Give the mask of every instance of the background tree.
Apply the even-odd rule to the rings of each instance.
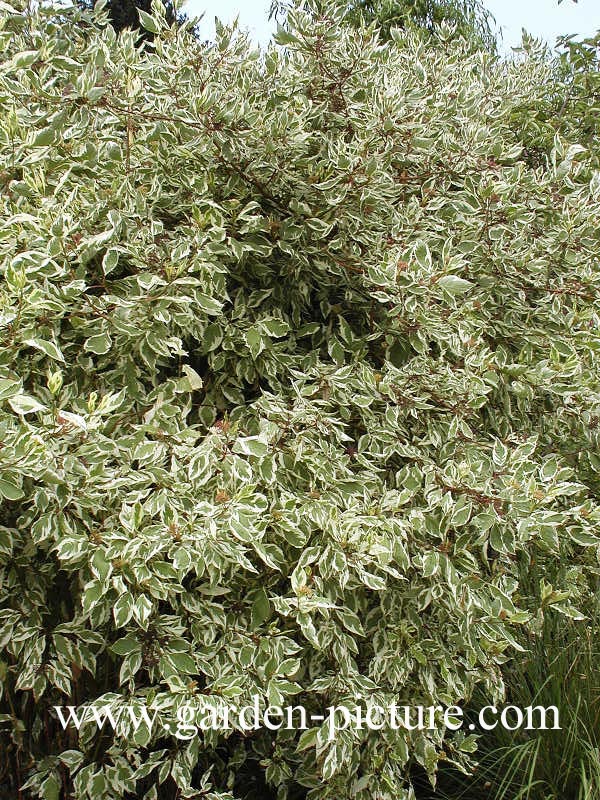
[[[432,34],[441,23],[448,23],[456,25],[458,33],[477,44],[490,48],[495,46],[496,39],[493,29],[493,18],[479,0],[357,0],[349,3],[347,20],[355,24],[376,20],[380,27],[381,36],[389,39],[391,27],[404,28],[414,26]]]
[[[135,29],[139,30],[141,38],[147,41],[152,41],[155,33],[143,27],[140,20],[140,11],[151,14],[152,10],[152,0],[106,0],[106,6],[111,24],[117,33],[125,29]],[[164,11],[164,19],[166,24],[170,26],[175,22],[182,23],[188,17],[177,10],[172,0],[161,0]],[[79,4],[83,8],[92,10],[99,4],[99,0],[79,0]]]
[[[387,41],[390,37],[392,28],[416,28],[432,35],[441,23],[448,23],[456,26],[457,32],[478,47],[495,50],[496,46],[495,19],[479,0],[342,0],[341,4],[345,10],[345,21],[355,26],[375,21],[379,27],[381,37]],[[271,15],[285,15],[285,11],[289,4],[286,0],[272,0]]]

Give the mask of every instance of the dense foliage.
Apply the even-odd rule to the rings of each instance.
[[[2,0],[1,102],[0,485],[1,791],[12,798],[25,780],[31,795],[97,800],[132,798],[343,798],[399,800],[410,797],[409,775],[418,764],[433,778],[440,761],[468,764],[473,738],[434,731],[343,731],[331,742],[324,727],[304,731],[209,732],[185,742],[163,729],[61,731],[52,705],[145,703],[169,718],[182,702],[204,709],[261,695],[264,704],[301,703],[316,714],[332,704],[452,704],[469,699],[477,685],[493,700],[503,692],[502,668],[550,608],[575,619],[597,576],[600,533],[598,225],[600,180],[592,153],[527,108],[545,97],[552,67],[536,53],[507,65],[441,27],[434,49],[413,31],[395,32],[383,47],[372,30],[342,28],[340,10],[292,11],[276,43],[260,54],[243,37],[221,29],[215,47],[201,47],[184,26],[167,28],[160,3],[141,21],[155,36],[152,52],[137,48],[132,30],[116,36],[105,11],[11,6]],[[534,563],[544,576],[525,592],[519,578]]]
[[[454,27],[456,34],[472,42],[475,47],[484,47],[491,50],[496,49],[496,37],[493,18],[479,0],[337,0],[337,3],[344,12],[344,22],[358,27],[372,22],[376,23],[381,37],[385,40],[391,39],[392,28],[413,28],[430,35],[435,34],[440,25],[445,23]],[[293,0],[271,0],[271,14],[285,13],[286,9],[294,6]],[[320,4],[316,3],[313,7],[320,8]]]

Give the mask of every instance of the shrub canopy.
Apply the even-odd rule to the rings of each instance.
[[[494,699],[503,693],[502,665],[550,606],[573,618],[599,567],[599,234],[600,180],[590,153],[526,111],[529,103],[544,98],[551,68],[535,51],[518,63],[502,63],[441,28],[436,47],[427,47],[415,33],[397,31],[384,47],[371,29],[342,29],[339,10],[292,11],[278,41],[262,53],[234,31],[221,28],[215,46],[203,47],[183,27],[166,27],[158,4],[142,21],[155,35],[152,51],[136,48],[134,31],[116,36],[105,15],[43,5],[26,12],[1,2],[2,184],[0,332],[1,660],[5,771],[38,795],[54,800],[62,783],[74,798],[288,798],[410,798],[408,775],[416,762],[433,778],[440,759],[466,764],[475,742],[463,732],[347,729],[330,742],[325,726],[304,731],[208,732],[184,742],[165,730],[63,732],[50,707],[72,703],[146,704],[170,718],[183,703],[202,709],[247,703],[256,692],[267,704],[303,704],[316,715],[332,704],[452,705],[468,699],[477,683]],[[532,564],[552,566],[559,578],[524,596],[518,578]]]

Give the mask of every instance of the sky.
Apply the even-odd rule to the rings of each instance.
[[[600,28],[600,0],[565,0],[559,5],[557,0],[484,0],[484,4],[493,14],[502,32],[504,49],[508,50],[520,43],[523,26],[530,33],[553,44],[558,36],[564,34],[576,34],[580,36],[590,36]],[[274,23],[268,21],[269,0],[188,0],[184,10],[191,16],[205,13],[200,30],[203,38],[212,39],[214,32],[214,16],[225,22],[230,22],[239,14],[240,25],[250,30],[253,40],[265,44],[274,29]]]

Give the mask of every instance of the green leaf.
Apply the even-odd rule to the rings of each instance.
[[[271,607],[266,593],[264,589],[260,588],[256,594],[253,602],[251,611],[252,619],[252,624],[255,629],[271,616]]]
[[[152,601],[145,595],[141,595],[133,602],[133,616],[140,625],[141,627],[145,629],[153,609]]]
[[[59,754],[59,758],[62,763],[66,765],[69,769],[74,771],[82,762],[84,758],[84,754],[78,750],[65,750]]]
[[[102,260],[102,266],[104,274],[107,275],[111,273],[115,269],[118,264],[119,260],[119,251],[115,248],[109,248],[105,254]]]
[[[215,315],[220,314],[223,306],[223,304],[216,299],[202,294],[197,294],[195,299],[201,309],[210,315]]]
[[[273,38],[276,43],[280,45],[285,45],[299,42],[298,38],[281,26],[278,26],[277,30]]]
[[[134,601],[132,595],[126,592],[118,597],[113,607],[113,614],[115,622],[115,626],[118,628],[124,627],[132,617],[134,609]]]
[[[210,352],[216,349],[220,344],[223,338],[223,331],[220,325],[216,323],[209,324],[204,332],[202,339],[202,347],[204,352]]]
[[[149,14],[140,8],[137,8],[141,24],[147,30],[155,34],[160,33],[160,27],[155,19]]]
[[[0,402],[8,398],[20,393],[22,385],[21,381],[5,379],[0,378]]]
[[[56,130],[50,128],[46,128],[39,131],[34,137],[31,143],[32,148],[49,146],[54,143],[57,137]]]
[[[106,354],[111,348],[112,344],[112,339],[108,333],[102,333],[89,337],[84,344],[84,349],[92,352],[98,355]]]
[[[454,275],[447,275],[442,277],[438,281],[438,285],[442,287],[444,290],[453,295],[463,294],[469,290],[474,284],[467,280]]]
[[[254,326],[248,330],[245,335],[245,338],[251,354],[255,360],[265,347],[265,342],[260,333]]]
[[[184,364],[182,368],[189,382],[190,386],[192,390],[200,390],[203,386],[203,382],[200,376],[193,368],[186,364]]]
[[[47,410],[46,407],[34,398],[27,395],[17,395],[9,398],[9,403],[15,412],[21,415],[25,415]]]
[[[257,457],[264,457],[268,452],[268,445],[256,436],[237,439],[233,446],[233,450],[234,452]]]
[[[5,478],[0,478],[0,493],[6,500],[15,501],[21,499],[25,496],[25,491],[16,484]]]
[[[463,502],[456,505],[452,513],[450,520],[450,526],[456,528],[465,525],[469,520],[472,510],[472,506],[470,502]]]
[[[177,671],[186,674],[194,674],[197,672],[197,668],[193,658],[189,654],[182,652],[178,652],[174,653],[172,652],[167,654],[168,661],[173,664]]]
[[[266,334],[272,337],[277,338],[284,336],[289,332],[289,325],[284,321],[274,318],[266,318],[261,320],[259,324],[261,329],[265,331]]]
[[[124,656],[128,655],[141,649],[141,645],[139,641],[131,638],[124,637],[116,642],[110,647],[111,651],[117,655]]]
[[[440,565],[440,553],[432,551],[425,555],[423,562],[423,577],[428,578],[434,575],[439,571]]]
[[[596,546],[600,545],[600,537],[588,531],[581,529],[570,529],[569,532],[570,538],[577,544],[584,547]]]
[[[39,57],[39,51],[25,50],[24,51],[17,53],[7,65],[8,71],[23,69],[32,65]]]
[[[39,792],[41,797],[45,800],[59,800],[59,796],[61,787],[57,778],[53,775],[49,775],[40,785],[40,789]]]

